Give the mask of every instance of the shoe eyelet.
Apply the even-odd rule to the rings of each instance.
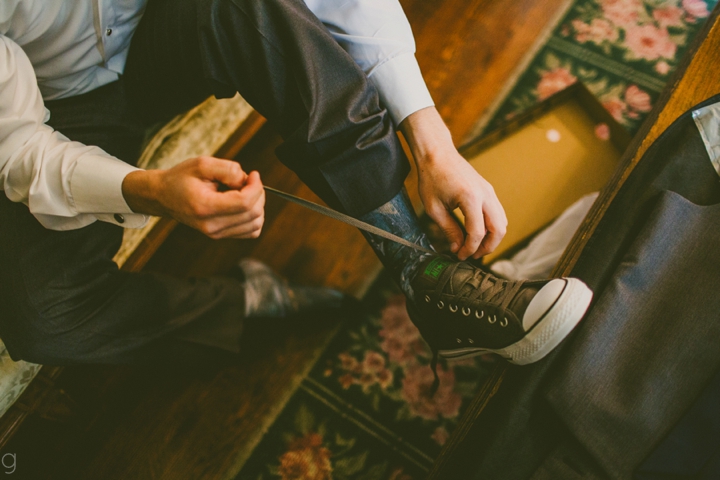
[[[449,310],[453,313],[457,312],[458,310],[458,306],[456,305],[451,305],[453,304],[449,305]]]
[[[500,326],[502,327],[506,327],[508,324],[508,320],[505,316],[500,322]]]
[[[459,338],[456,339],[456,340],[458,344],[461,344],[462,342],[463,341]]]
[[[424,300],[425,298],[426,303],[430,303],[431,299],[429,295],[425,295]]]
[[[484,317],[485,312],[483,311],[478,312],[476,309],[475,314],[476,318],[481,319]]]
[[[443,309],[444,305],[444,303],[441,299],[439,302],[438,300],[437,306],[439,309]]]
[[[468,307],[463,307],[462,310],[462,314],[465,316],[469,316],[471,313],[471,309]]]
[[[491,316],[488,316],[488,321],[491,325],[492,324],[496,323],[497,319],[495,315]]]
[[[473,344],[474,344],[474,340],[470,338],[468,339],[468,343]]]

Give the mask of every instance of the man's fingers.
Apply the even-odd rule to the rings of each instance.
[[[265,192],[258,171],[252,171],[248,176],[244,187],[239,192],[241,201],[245,203],[253,205],[260,201],[264,204]]]
[[[486,233],[484,216],[481,208],[475,209],[473,210],[471,215],[467,216],[468,210],[461,209],[466,217],[466,227],[467,235],[464,243],[462,247],[458,252],[457,255],[460,260],[465,260],[476,252],[484,239]]]
[[[450,248],[453,253],[457,253],[463,243],[463,233],[454,216],[447,211],[442,205],[427,214],[439,225],[450,244]]]
[[[482,242],[480,247],[472,257],[477,259],[494,251],[506,234],[507,226],[507,218],[501,205],[498,200],[497,202],[488,202],[485,206],[484,211],[485,225],[488,232]]]
[[[238,226],[260,221],[264,218],[264,213],[263,209],[253,209],[250,211],[238,214],[211,217],[198,222],[196,227],[209,236],[213,236],[234,228]]]
[[[245,185],[241,190],[232,190],[221,192],[213,192],[208,195],[206,208],[213,213],[198,224],[197,228],[210,237],[215,239],[224,238],[256,238],[260,234],[264,221],[264,212],[265,196],[258,172],[251,172]]]
[[[264,215],[261,215],[250,220],[235,224],[231,224],[222,229],[206,233],[209,236],[214,239],[229,238],[257,238],[261,233],[264,222]]]
[[[472,256],[472,258],[477,259],[494,251],[502,239],[502,236],[495,233],[488,229],[487,233],[478,249]]]
[[[260,177],[258,172],[254,171],[247,176],[247,180],[242,188],[238,190],[231,190],[212,192],[207,195],[205,207],[210,215],[215,216],[233,215],[255,210],[264,210],[265,194]]]
[[[238,189],[244,186],[248,176],[242,169],[239,163],[229,160],[218,159],[213,157],[199,157],[197,161],[198,170],[202,177],[208,180],[215,181],[234,189]]]
[[[224,238],[248,239],[254,239],[259,237],[262,232],[262,228],[264,219],[263,217],[259,225],[243,226],[237,227],[237,229],[229,230],[223,233]]]

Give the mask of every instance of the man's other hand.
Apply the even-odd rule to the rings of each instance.
[[[137,213],[169,217],[200,231],[213,239],[228,238],[256,238],[260,235],[264,221],[265,194],[258,172],[254,171],[247,174],[237,162],[209,157],[201,157],[187,160],[167,170],[141,170],[132,172],[125,177],[122,186],[123,195],[130,208]]]
[[[400,125],[400,129],[408,142],[418,169],[420,197],[428,214],[442,229],[451,245],[451,249],[461,261],[471,257],[477,259],[493,251],[498,245],[506,233],[507,219],[503,208],[492,187],[456,150],[449,131],[435,108],[430,107],[418,111],[407,117]],[[465,228],[468,233],[465,237],[452,212],[458,207],[465,217]]]

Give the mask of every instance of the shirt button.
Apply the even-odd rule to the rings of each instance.
[[[113,28],[107,28],[105,33],[106,33],[107,36],[110,36],[111,35],[113,30],[111,29]]]
[[[124,223],[125,220],[123,215],[119,214],[114,214],[114,218],[117,222],[121,224]]]

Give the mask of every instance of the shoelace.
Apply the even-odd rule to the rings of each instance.
[[[465,280],[460,286],[457,299],[458,307],[466,306],[479,299],[486,302],[499,304],[498,308],[507,309],[511,301],[520,289],[523,283],[522,281],[512,282],[498,278],[488,272],[485,272],[478,268],[476,268],[472,276]],[[435,296],[440,297],[444,289],[451,281],[453,276],[462,263],[454,263],[442,272],[439,278],[434,292]],[[472,286],[478,285],[473,289],[464,289],[469,284]]]
[[[518,292],[524,282],[520,281],[512,282],[498,278],[488,272],[476,268],[471,277],[462,282],[458,290],[459,294],[457,298],[457,308],[463,308],[479,299],[486,302],[499,304],[498,308],[507,309],[509,304]],[[440,276],[434,292],[435,296],[439,298],[445,288],[451,281],[453,276],[461,264],[455,263],[443,271]],[[437,373],[437,365],[439,354],[437,346],[437,338],[431,347],[433,356],[430,365],[434,375],[434,379],[431,389],[431,396],[435,395],[439,386],[439,377]],[[468,284],[478,287],[472,289],[465,289]]]

